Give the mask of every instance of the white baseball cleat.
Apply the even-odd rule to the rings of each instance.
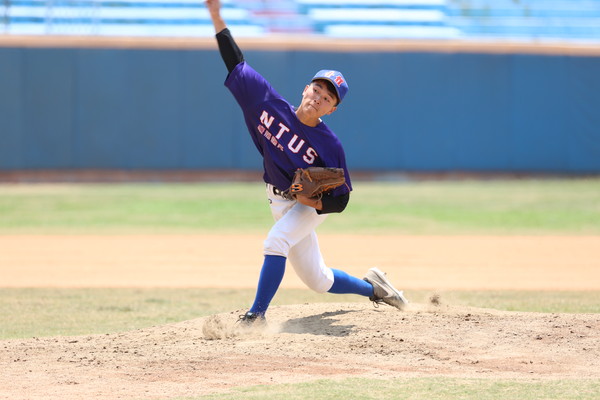
[[[396,290],[386,277],[386,274],[377,268],[371,268],[367,273],[363,279],[373,285],[374,291],[374,296],[370,297],[370,300],[377,304],[382,302],[402,310],[408,304],[408,300],[404,297],[403,292]]]

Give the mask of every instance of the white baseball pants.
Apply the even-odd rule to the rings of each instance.
[[[267,184],[266,190],[272,214],[276,222],[272,227],[264,244],[264,254],[287,257],[300,279],[311,289],[319,293],[327,292],[332,286],[334,281],[333,271],[325,265],[320,249],[315,229],[326,219],[327,215],[319,215],[314,208],[306,206],[293,200],[288,200],[274,194],[272,185]]]

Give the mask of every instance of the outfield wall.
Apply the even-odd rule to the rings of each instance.
[[[600,173],[600,48],[530,47],[488,45],[343,42],[319,42],[310,47],[305,43],[258,42],[239,40],[247,61],[264,75],[283,96],[298,104],[304,84],[321,68],[339,69],[345,74],[351,90],[339,110],[325,119],[344,142],[350,168],[363,170]],[[212,40],[176,41],[88,41],[1,38],[0,42],[0,170],[61,169],[260,169],[260,159],[245,129],[238,106],[223,85],[226,71]]]

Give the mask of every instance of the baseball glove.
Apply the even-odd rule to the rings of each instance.
[[[319,197],[324,193],[334,189],[344,184],[345,180],[344,170],[342,168],[322,167],[311,167],[304,169],[298,169],[295,173],[289,193],[294,199],[297,194],[305,195],[309,197]]]

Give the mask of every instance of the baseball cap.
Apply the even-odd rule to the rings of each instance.
[[[336,91],[336,93],[340,103],[346,94],[349,89],[348,85],[346,81],[341,72],[333,70],[321,70],[313,77],[312,81],[319,79],[323,79],[328,81],[332,83]]]

